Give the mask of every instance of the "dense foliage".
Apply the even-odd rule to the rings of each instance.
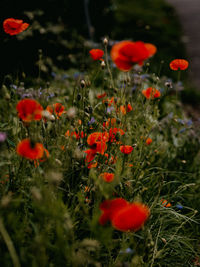
[[[89,71],[82,72],[75,70],[53,73],[54,81],[45,85],[39,76],[35,83],[34,89],[17,80],[13,83],[8,83],[2,87],[0,108],[1,120],[0,126],[1,136],[1,179],[0,190],[1,194],[0,211],[0,261],[2,266],[66,266],[125,266],[193,266],[198,263],[199,245],[199,217],[198,213],[199,203],[199,135],[194,123],[184,113],[178,98],[180,83],[172,82],[165,77],[159,77],[151,73],[148,60],[143,67],[136,65],[128,72],[119,71],[108,57],[107,42],[105,42],[103,60],[93,60],[88,53],[86,62],[90,61],[87,66]],[[120,232],[110,224],[100,225],[99,220],[101,214],[100,205],[105,199],[109,200],[121,197],[131,203],[137,202],[144,203],[150,210],[149,218],[139,231]],[[109,138],[92,141],[91,134],[97,132],[103,134]],[[21,108],[27,98],[37,100],[39,104],[29,103],[25,110]],[[146,91],[149,87],[157,89],[160,93],[153,97],[151,88],[149,98]],[[114,173],[111,181],[102,178],[102,173]],[[127,152],[122,149],[122,144],[134,148]],[[31,139],[31,144],[21,144],[21,140]],[[92,160],[86,158],[87,150],[91,150]],[[46,150],[41,160],[41,149],[40,143]],[[47,110],[41,114],[37,112],[42,109]],[[30,115],[37,105],[37,111]]]

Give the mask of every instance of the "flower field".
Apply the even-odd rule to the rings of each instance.
[[[159,47],[147,42],[126,40],[116,42],[105,37],[98,45],[87,50],[85,62],[86,67],[84,71],[80,69],[60,70],[52,71],[50,81],[44,81],[41,76],[42,52],[38,66],[38,78],[32,81],[34,87],[29,87],[21,75],[4,79],[1,90],[0,107],[0,243],[0,266],[95,266],[99,267],[116,266],[148,266],[200,266],[200,227],[199,207],[200,179],[200,138],[199,123],[188,116],[180,99],[180,92],[185,88],[181,80],[190,67],[189,60],[179,58],[167,63],[161,62],[158,73],[151,73],[151,60],[159,51]],[[4,32],[13,38],[29,31],[30,25],[22,20],[9,18],[3,22]],[[160,75],[164,63],[177,79]]]

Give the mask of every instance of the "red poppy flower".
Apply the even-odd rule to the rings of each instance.
[[[161,199],[161,203],[163,207],[171,207],[172,206],[171,203],[164,199]]]
[[[90,134],[87,139],[87,141],[88,145],[93,146],[95,143],[100,142],[108,142],[109,138],[109,136],[107,132],[102,132],[104,133],[99,132],[95,132],[91,134]]]
[[[109,160],[105,160],[105,164],[110,164],[108,165],[112,164],[115,164],[117,160],[117,158],[112,155],[111,154],[111,158],[108,154],[109,153],[104,153],[104,156],[108,159],[110,160],[108,161]]]
[[[114,45],[111,50],[111,57],[114,62],[119,69],[123,71],[129,71],[135,63],[136,64],[142,65],[144,60],[148,59],[153,54],[152,50],[147,46],[146,48],[145,43],[144,43],[140,41],[136,42],[128,41],[123,41]]]
[[[109,126],[115,126],[116,122],[116,118],[108,118],[108,120],[104,122],[103,123],[103,127],[105,128],[109,128]]]
[[[117,140],[116,141],[117,134],[121,135],[121,136],[125,134],[125,133],[122,129],[118,128],[110,128],[109,133],[109,138],[110,142],[116,142]]]
[[[152,139],[151,138],[147,138],[146,140],[146,144],[149,145],[152,143]]]
[[[156,46],[150,43],[145,43],[145,47],[146,47],[149,53],[149,57],[153,56],[157,51],[157,50]]]
[[[93,49],[89,51],[90,55],[93,60],[101,60],[103,55],[104,55],[104,51],[100,49]]]
[[[122,208],[130,204],[124,199],[122,198],[115,198],[117,199],[110,200],[106,200],[102,202],[100,206],[100,210],[102,211],[102,214],[99,219],[99,223],[102,225],[106,224],[109,221],[113,218],[114,214],[120,210]]]
[[[143,204],[139,203],[132,203],[122,208],[117,212],[115,212],[113,217],[111,218],[112,226],[116,229],[124,232],[129,231],[136,231],[140,229],[142,227],[149,216],[150,212],[148,207]]]
[[[24,99],[20,101],[19,101],[16,107],[16,110],[17,108],[19,119],[20,117],[23,121],[28,122],[35,120],[41,120],[42,116],[43,107],[36,101],[32,99]]]
[[[128,145],[124,145],[126,146],[120,146],[120,151],[125,154],[129,154],[133,151],[133,147]]]
[[[110,106],[116,104],[115,99],[113,96],[112,98],[103,100],[102,102],[105,103],[107,103],[109,107]]]
[[[80,139],[81,138],[85,138],[83,137],[87,135],[83,133],[85,132],[81,131],[80,133],[75,131],[72,131],[71,134],[69,130],[67,130],[67,132],[65,134],[66,137],[71,137],[75,136],[76,140]]]
[[[102,94],[98,94],[97,97],[99,99],[104,98],[107,94],[105,92]]]
[[[94,160],[96,154],[96,150],[94,149],[89,149],[83,152],[87,154],[85,161],[90,163],[90,162]]]
[[[63,114],[65,107],[60,103],[55,103],[55,104],[47,106],[46,110],[47,110],[52,114],[56,114],[57,118],[61,116]]]
[[[172,70],[176,70],[174,71],[181,69],[179,70],[184,70],[188,68],[189,64],[187,60],[181,59],[176,59],[170,62],[170,67]]]
[[[43,157],[44,151],[45,150],[42,144],[40,143],[35,143],[30,140],[31,139],[25,139],[18,143],[17,148],[17,150],[16,148],[18,155],[19,155],[25,158],[32,160],[41,159]]]
[[[113,181],[114,179],[114,174],[113,173],[109,173],[105,172],[106,173],[101,173],[100,175],[106,183],[107,181],[108,183]]]
[[[106,142],[108,142],[108,133],[106,132],[100,133],[102,132],[95,132],[91,134],[90,134],[87,139],[87,142],[90,147],[91,148],[85,151],[84,151],[87,155],[85,161],[91,163],[91,161],[93,161],[97,153],[104,154],[107,148]]]
[[[29,24],[27,23],[23,23],[23,20],[16,19],[12,18],[7,18],[9,19],[5,19],[3,23],[3,27],[5,32],[10,35],[16,35],[22,32],[28,28]]]
[[[87,167],[88,169],[95,168],[97,167],[98,163],[96,162],[93,162],[89,163]]]
[[[142,94],[148,99],[153,98],[159,98],[161,95],[160,91],[154,88],[150,87],[144,90],[142,90]]]
[[[120,108],[121,113],[125,115],[127,113],[133,110],[132,106],[131,105],[131,104],[126,105],[128,106],[121,105]]]

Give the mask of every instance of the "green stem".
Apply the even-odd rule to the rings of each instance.
[[[4,240],[7,246],[9,252],[12,259],[12,260],[14,267],[19,267],[21,266],[15,249],[12,241],[9,235],[4,226],[2,219],[0,219],[0,233],[1,233]]]

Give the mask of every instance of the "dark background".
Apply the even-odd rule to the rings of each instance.
[[[181,41],[181,29],[173,9],[162,0],[114,0],[51,0],[29,1],[24,2],[11,0],[12,1],[0,0],[1,26],[4,19],[12,17],[18,19],[22,19],[31,26],[24,32],[16,36],[10,36],[3,31],[3,27],[0,28],[0,34],[1,82],[5,80],[5,75],[11,74],[12,77],[20,79],[21,75],[28,76],[37,77],[38,73],[38,62],[40,55],[43,59],[43,68],[41,69],[42,77],[47,80],[54,66],[66,70],[70,68],[86,68],[80,63],[87,61],[89,49],[95,47],[102,48],[102,37],[107,36],[112,40],[118,40],[131,39],[135,41],[139,40],[155,44],[158,48],[158,52],[153,61],[157,63],[152,71],[158,72],[161,60],[165,62],[163,71],[168,74],[168,64],[171,59],[182,57],[185,52],[184,47]],[[91,40],[90,45],[86,45],[86,40]]]

